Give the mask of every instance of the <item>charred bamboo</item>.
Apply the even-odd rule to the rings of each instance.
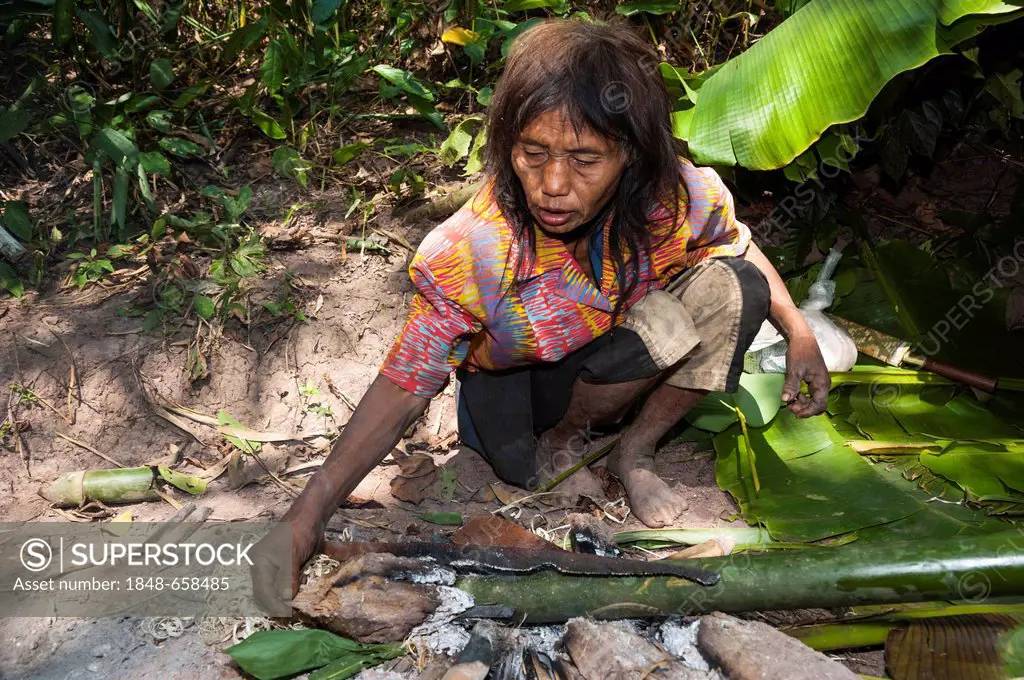
[[[545,573],[515,576],[462,576],[455,585],[474,596],[477,605],[491,605],[490,610],[531,623],[554,623],[585,615],[603,619],[695,614],[716,611],[735,612],[944,600],[972,600],[978,597],[1024,596],[1024,531],[1013,531],[1005,533],[906,543],[859,543],[810,551],[736,554],[724,557],[686,560],[696,566],[721,575],[717,585],[703,586],[687,580],[663,576],[631,577],[576,577],[560,573]]]

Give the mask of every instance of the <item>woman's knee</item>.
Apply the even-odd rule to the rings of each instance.
[[[747,260],[740,258],[726,258],[722,261],[735,272],[742,298],[741,326],[745,328],[754,327],[759,328],[769,314],[771,306],[771,294],[769,285],[766,277],[756,265]]]

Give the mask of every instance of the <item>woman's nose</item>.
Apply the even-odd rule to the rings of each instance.
[[[565,159],[553,158],[549,158],[543,169],[543,176],[542,189],[545,194],[551,196],[563,196],[568,194],[569,190],[569,181],[568,164]]]

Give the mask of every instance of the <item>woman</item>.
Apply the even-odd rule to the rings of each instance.
[[[789,340],[788,373],[782,398],[799,417],[818,414],[825,406],[830,380],[815,339],[776,271],[735,218],[731,195],[716,174],[685,161],[670,128],[670,103],[659,73],[643,65],[657,63],[656,53],[622,25],[560,20],[544,22],[522,34],[513,46],[487,115],[486,186],[465,207],[426,236],[409,269],[417,291],[404,329],[326,461],[284,517],[293,526],[293,589],[301,566],[321,541],[323,525],[356,485],[389,452],[458,368],[459,426],[464,443],[484,455],[501,478],[528,487],[549,479],[581,458],[590,427],[617,420],[628,408],[643,403],[610,459],[610,469],[624,484],[634,513],[648,526],[667,526],[687,507],[685,501],[654,472],[655,443],[711,390],[736,390],[744,352],[767,315]],[[595,476],[584,467],[559,487],[569,493],[600,493]]]

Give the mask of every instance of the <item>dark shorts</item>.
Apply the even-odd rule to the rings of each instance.
[[[519,486],[528,486],[536,474],[535,451],[537,437],[560,421],[568,407],[576,378],[592,384],[612,384],[648,378],[664,372],[666,383],[689,389],[736,391],[743,366],[743,356],[767,316],[771,303],[766,277],[753,264],[741,258],[719,258],[682,273],[663,291],[652,291],[627,312],[623,324],[557,362],[498,372],[458,369],[458,425],[462,444],[480,453],[491,464],[500,479]]]

